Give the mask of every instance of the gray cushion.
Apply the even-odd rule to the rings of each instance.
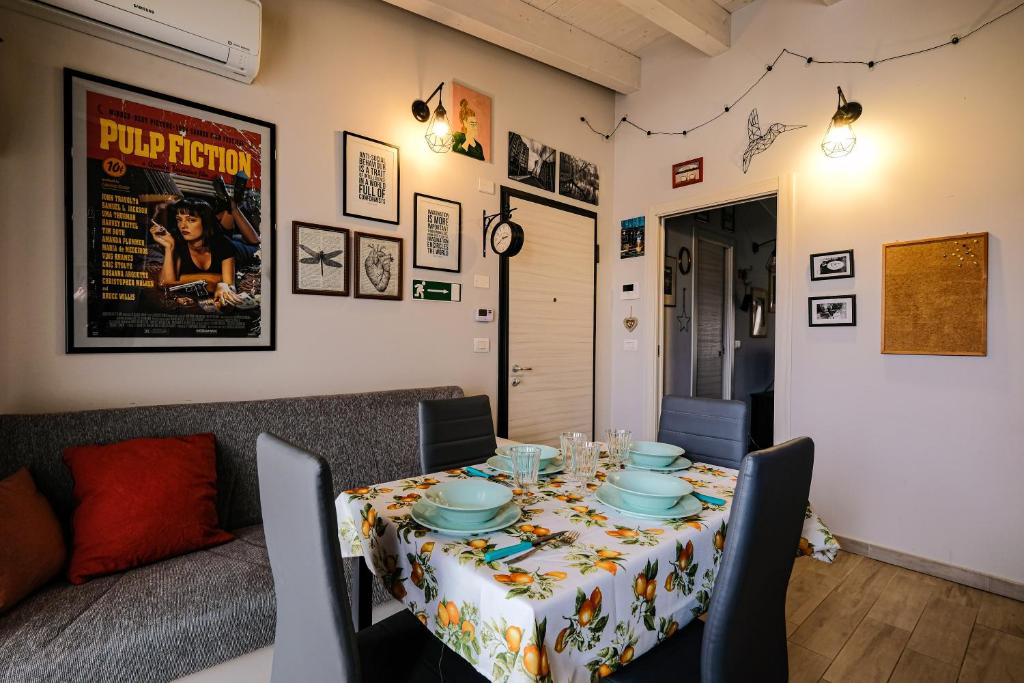
[[[262,526],[236,530],[237,540],[210,550],[200,551],[74,586],[63,582],[51,584],[0,619],[0,682],[40,681],[102,680],[108,683],[139,683],[168,681],[271,644],[275,619],[273,584],[262,531]]]

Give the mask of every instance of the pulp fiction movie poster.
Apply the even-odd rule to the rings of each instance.
[[[267,350],[274,348],[273,255],[274,238],[273,167],[274,125],[72,71],[65,71],[68,217],[68,351]]]

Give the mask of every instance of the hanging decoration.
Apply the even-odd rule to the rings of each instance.
[[[614,136],[623,125],[631,126],[648,136],[657,135],[675,135],[686,136],[716,121],[727,114],[759,85],[774,69],[783,57],[787,55],[802,60],[807,66],[824,65],[861,65],[871,70],[885,63],[934,51],[949,46],[955,46],[985,28],[1005,18],[1023,7],[1023,1],[962,35],[952,35],[948,40],[928,47],[875,60],[822,60],[784,48],[776,56],[764,69],[758,78],[741,94],[715,115],[700,123],[680,130],[656,131],[642,126],[632,121],[626,116],[622,116],[611,131],[603,132],[595,128],[584,115],[579,119],[594,133],[608,139]]]
[[[762,133],[759,125],[757,109],[755,108],[751,112],[748,118],[747,130],[748,134],[748,145],[743,155],[742,169],[743,173],[747,173],[753,156],[766,151],[780,134],[805,127],[805,125],[790,125],[775,123],[770,126],[766,132]]]
[[[848,155],[853,149],[856,143],[856,136],[851,125],[860,118],[863,110],[862,106],[857,102],[848,102],[841,87],[837,87],[839,101],[836,112],[831,119],[820,147],[828,158],[838,158]]]
[[[630,307],[629,314],[626,318],[623,319],[623,323],[628,332],[633,332],[637,328],[639,321],[633,314],[632,306]]]
[[[686,296],[687,288],[682,288],[682,305],[680,314],[675,317],[679,325],[679,332],[688,332],[691,319],[691,316],[687,313],[686,304],[687,299]]]

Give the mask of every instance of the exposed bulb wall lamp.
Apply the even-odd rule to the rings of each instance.
[[[447,114],[442,102],[444,82],[441,82],[425,100],[415,100],[412,104],[412,112],[415,119],[421,122],[427,122],[427,129],[424,136],[430,149],[437,153],[444,153],[451,150],[453,142],[453,136]],[[436,108],[431,112],[429,103],[435,96],[439,96]]]
[[[820,147],[828,158],[838,158],[848,155],[853,149],[856,143],[856,138],[851,124],[858,120],[864,110],[859,102],[848,102],[841,88],[837,86],[839,105],[829,124]]]

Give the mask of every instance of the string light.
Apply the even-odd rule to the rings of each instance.
[[[604,132],[595,128],[584,115],[579,118],[593,133],[610,140],[624,124],[642,132],[648,137],[657,135],[686,136],[716,121],[730,112],[768,76],[785,56],[796,57],[809,66],[820,65],[861,65],[872,71],[881,64],[930,52],[949,46],[954,46],[978,32],[1024,7],[1024,1],[1020,3],[962,35],[953,35],[950,39],[929,47],[874,60],[822,60],[784,48],[776,56],[764,69],[758,78],[740,95],[715,115],[696,125],[679,130],[657,131],[639,125],[626,116],[622,116],[611,131]]]

